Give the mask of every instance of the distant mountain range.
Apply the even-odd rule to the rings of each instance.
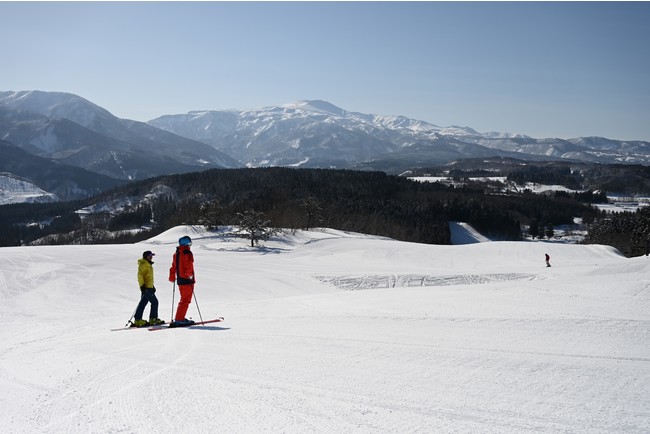
[[[141,179],[153,176],[179,172],[189,172],[207,168],[240,166],[238,162],[210,146],[150,126],[145,123],[117,118],[104,109],[78,96],[64,93],[27,91],[23,92],[0,92],[0,139],[10,142],[30,153],[119,179]]]
[[[0,163],[0,171],[12,174],[63,200],[84,197],[120,183],[166,174],[198,171],[211,168],[278,166],[361,169],[399,173],[414,168],[440,165],[466,158],[510,157],[528,160],[562,160],[607,163],[627,163],[650,164],[650,142],[613,140],[597,137],[566,139],[551,138],[537,139],[520,134],[480,133],[468,127],[440,127],[430,123],[401,116],[366,114],[347,111],[324,101],[300,101],[284,105],[247,110],[199,111],[163,116],[145,123],[117,118],[106,110],[78,96],[67,93],[32,91],[2,91],[0,98],[0,150],[5,156]]]
[[[168,115],[149,121],[150,125],[211,145],[250,167],[270,165],[277,166],[359,168],[380,170],[396,173],[407,168],[446,164],[457,159],[498,156],[534,160],[563,160],[608,163],[629,163],[650,164],[650,142],[613,140],[597,137],[566,139],[551,138],[537,139],[523,135],[492,132],[480,133],[468,127],[440,127],[430,123],[401,116],[377,115],[349,112],[324,101],[300,101],[295,103],[252,110],[196,111],[185,114]]]

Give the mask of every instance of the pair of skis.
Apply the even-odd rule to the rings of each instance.
[[[203,321],[196,322],[191,324],[183,325],[179,325],[163,324],[148,326],[138,327],[134,327],[130,326],[121,328],[111,329],[111,331],[116,331],[137,329],[141,329],[145,328],[150,331],[162,330],[172,328],[186,328],[201,325],[212,323],[220,322],[224,321],[224,317],[220,317],[214,319]]]

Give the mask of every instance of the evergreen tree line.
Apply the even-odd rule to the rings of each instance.
[[[67,242],[78,233],[86,243],[139,241],[181,224],[204,224],[209,226],[240,225],[243,217],[252,212],[260,213],[270,226],[281,228],[308,229],[319,226],[384,236],[406,241],[440,244],[450,244],[449,221],[461,221],[469,223],[482,233],[495,239],[516,240],[521,239],[521,227],[534,220],[549,225],[572,223],[574,216],[593,218],[598,214],[595,209],[571,197],[549,197],[530,194],[489,194],[475,186],[458,188],[435,183],[421,183],[379,172],[314,169],[262,168],[258,169],[226,169],[160,177],[134,183],[105,193],[89,200],[54,204],[9,205],[0,207],[0,244],[4,246],[25,244],[48,235],[68,233],[67,237],[50,237],[50,243]],[[148,198],[117,214],[95,214],[81,218],[75,211],[89,205],[123,197],[142,198]],[[146,225],[153,225],[153,229],[145,233],[115,235],[114,231],[133,229]],[[151,191],[161,186],[174,194],[151,197]]]
[[[526,165],[514,170],[507,175],[507,180],[522,185],[528,182],[549,185],[561,185],[571,189],[577,190],[582,188],[583,176],[577,171],[572,172],[570,167],[561,165],[547,165],[543,166],[531,165]]]
[[[650,249],[650,207],[642,207],[636,212],[625,212],[609,214],[606,218],[600,219],[591,226],[585,242],[588,243],[609,245],[614,247],[624,254],[629,257],[639,256],[648,254]]]
[[[593,165],[582,171],[582,175],[584,179],[583,183],[587,188],[626,194],[650,194],[650,166],[636,165],[616,164],[618,165]]]
[[[550,185],[561,185],[574,190],[599,190],[603,196],[605,191],[629,194],[645,194],[650,193],[650,167],[639,165],[612,164],[606,165],[578,163],[574,164],[575,170],[571,169],[567,163],[550,163],[543,165],[528,164],[508,170],[507,180],[522,184],[529,182]]]
[[[495,157],[488,159],[466,159],[457,161],[451,170],[449,165],[414,169],[411,176],[448,176],[458,180],[481,176],[504,176],[510,181],[522,185],[528,182],[549,185],[562,185],[573,190],[585,190],[611,192],[626,194],[650,194],[650,167],[637,164],[606,164],[558,161],[544,162]]]

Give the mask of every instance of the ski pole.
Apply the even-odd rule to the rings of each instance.
[[[175,291],[176,283],[174,280],[173,285],[173,291],[171,309],[171,318],[170,322],[173,322],[174,320],[174,305]]]
[[[193,289],[193,294],[196,306],[197,306],[197,308],[201,322],[203,322],[203,321],[199,306],[195,291]]]
[[[125,325],[125,327],[127,327],[133,318],[135,314],[140,303],[139,302],[132,314],[130,318]],[[142,293],[141,297],[141,301],[144,296],[144,293]]]

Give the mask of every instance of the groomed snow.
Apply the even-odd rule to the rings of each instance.
[[[250,248],[245,240],[223,237],[196,227],[178,227],[148,241],[133,245],[20,247],[0,249],[0,433],[251,433],[255,432],[402,433],[410,432],[503,433],[650,433],[650,258],[626,259],[611,247],[537,242],[486,242],[455,246],[422,245],[326,229],[282,235],[259,248]],[[135,262],[146,249],[156,252],[154,268],[161,318],[170,319],[173,286],[166,279],[177,239],[186,234],[193,238],[197,277],[196,293],[203,319],[224,316],[225,322],[186,329],[109,331],[125,324],[139,299]],[[550,254],[553,267],[545,268],[544,253]],[[193,302],[188,313],[197,320],[197,306]]]

